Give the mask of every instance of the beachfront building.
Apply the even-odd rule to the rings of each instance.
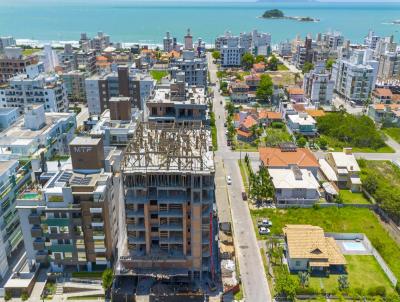
[[[49,158],[56,154],[68,154],[68,145],[74,136],[76,125],[75,113],[67,113],[45,112],[43,105],[37,105],[26,108],[26,113],[9,127],[0,133],[0,154],[2,157],[11,158],[28,157],[32,155],[42,148],[46,148],[46,157]]]
[[[21,249],[22,237],[19,218],[16,209],[16,196],[18,195],[18,191],[30,180],[30,173],[28,173],[28,164],[22,165],[18,160],[12,159],[10,160],[0,160],[0,201],[1,205],[0,216],[0,225],[2,226],[0,232],[0,280],[5,277],[10,268],[10,264],[14,259],[17,250]]]
[[[303,90],[306,98],[310,100],[314,104],[317,106],[322,105],[328,105],[331,103],[333,96],[334,81],[330,79],[330,74],[326,71],[324,62],[316,65],[314,69],[308,73],[304,75],[303,86]]]
[[[108,101],[113,97],[123,96],[124,97],[130,97],[131,101],[132,107],[136,107],[142,110],[145,106],[145,102],[152,92],[155,85],[155,80],[151,78],[148,74],[134,74],[130,72],[128,66],[122,65],[117,67],[117,72],[113,72],[103,75],[95,75],[90,77],[85,80],[85,85],[88,107],[90,115],[99,115],[106,109],[110,108]]]
[[[376,61],[367,59],[367,52],[357,50],[351,55],[350,59],[340,59],[333,65],[332,78],[335,82],[334,90],[340,95],[348,101],[360,104],[364,102],[370,95],[375,85],[378,68],[378,62]]]
[[[0,56],[0,85],[6,83],[13,77],[18,74],[25,73],[28,66],[38,63],[38,59],[37,55],[31,55],[27,56],[23,55],[22,50],[23,49],[19,47],[9,46],[5,47],[3,52]]]
[[[92,128],[89,133],[92,138],[102,138],[104,146],[111,146],[124,147],[131,140],[139,122],[143,121],[143,112],[138,110],[137,108],[131,108],[131,102],[129,97],[112,97],[109,101],[110,109],[106,109],[98,118],[97,123]]]
[[[207,87],[207,83],[208,69],[207,61],[205,57],[197,57],[195,51],[189,50],[184,50],[181,57],[172,59],[169,65],[169,69],[172,79],[176,79],[178,73],[184,72],[185,76],[185,81],[189,86]]]
[[[344,272],[345,270],[346,260],[342,253],[340,248],[333,237],[327,237],[321,227],[309,225],[286,225],[283,230],[286,246],[286,255],[288,262],[289,269],[293,272],[300,271],[306,271],[317,272],[333,270]]]
[[[150,123],[172,123],[188,125],[189,124],[198,123],[209,124],[208,113],[208,104],[211,100],[206,96],[206,91],[204,87],[190,86],[184,81],[184,73],[177,74],[176,80],[160,85],[158,85],[153,94],[146,103],[148,112],[147,116]]]
[[[16,45],[16,41],[14,37],[10,36],[3,36],[5,37],[0,37],[0,53],[3,53],[6,47],[15,47]]]
[[[27,107],[37,104],[43,104],[45,111],[50,112],[67,112],[69,103],[67,98],[66,91],[64,84],[58,75],[54,74],[47,74],[43,73],[42,64],[28,66],[26,73],[17,75],[9,79],[9,83],[0,87],[0,105],[3,107],[10,107],[19,108],[21,115]]]
[[[42,171],[33,185],[22,192],[17,200],[17,207],[23,235],[27,261],[30,267],[36,264],[50,265],[52,272],[61,272],[69,267],[76,271],[97,269],[110,267],[117,249],[119,222],[117,204],[120,200],[120,175],[111,171],[118,172],[121,152],[114,149],[104,149],[101,139],[96,139],[77,137],[70,144],[71,161],[57,166],[54,170]]]
[[[301,169],[296,165],[292,165],[287,169],[268,169],[275,192],[275,201],[279,204],[315,204],[320,198],[319,187],[320,187],[318,182],[314,175],[309,171],[305,169]]]
[[[224,67],[237,67],[241,66],[241,61],[242,57],[246,50],[240,43],[240,38],[236,36],[230,36],[230,35],[226,37],[226,42],[220,47],[221,59],[221,66]]]
[[[65,87],[66,94],[69,101],[76,102],[86,102],[86,97],[85,80],[89,75],[89,73],[80,71],[78,70],[73,70],[62,74],[61,77],[64,83]]]
[[[194,280],[203,280],[213,274],[215,267],[214,259],[216,251],[213,247],[216,231],[213,224],[214,182],[215,171],[211,146],[211,134],[205,127],[178,127],[174,125],[155,125],[141,124],[127,147],[121,167],[124,181],[125,202],[126,242],[121,250],[115,273],[118,276],[164,276],[169,279],[176,277]],[[144,156],[143,149],[148,150]]]

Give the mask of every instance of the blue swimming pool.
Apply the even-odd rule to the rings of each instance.
[[[361,242],[350,241],[348,242],[343,242],[343,244],[344,248],[348,251],[366,251],[366,249],[363,243]]]

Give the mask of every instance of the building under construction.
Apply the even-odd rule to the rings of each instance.
[[[116,270],[118,276],[152,276],[158,279],[169,279],[175,277],[187,277],[191,280],[201,279],[214,270],[213,255],[214,232],[213,227],[214,177],[215,173],[210,131],[202,126],[194,126],[186,127],[168,124],[141,123],[126,149],[122,165],[125,200],[126,235],[124,248],[120,251],[120,255]]]

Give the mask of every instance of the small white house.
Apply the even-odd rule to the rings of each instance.
[[[288,169],[268,169],[270,176],[271,176],[273,185],[275,189],[275,198],[277,203],[284,204],[314,204],[320,199],[319,183],[311,172],[305,169],[301,169],[297,166],[292,166]]]

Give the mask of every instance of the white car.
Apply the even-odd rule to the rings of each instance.
[[[232,184],[232,181],[231,176],[227,176],[226,181],[227,179],[227,184],[230,185]]]
[[[266,219],[262,219],[258,221],[258,226],[261,227],[270,227],[272,226],[272,222],[269,219],[265,218]]]
[[[264,227],[260,227],[259,230],[259,234],[262,235],[267,235],[271,232],[270,231],[268,228]]]

